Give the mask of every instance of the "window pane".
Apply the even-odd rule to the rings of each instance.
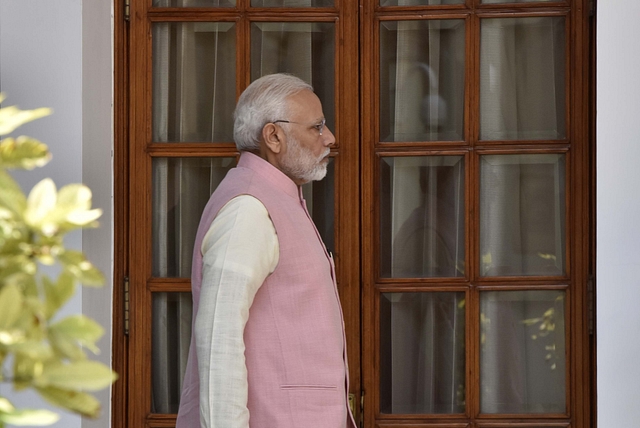
[[[380,412],[390,414],[448,414],[465,412],[465,315],[464,292],[440,292],[438,293],[382,293],[380,303]]]
[[[153,169],[153,273],[153,277],[190,277],[193,247],[201,214],[211,194],[226,174],[235,164],[235,158],[153,158]]]
[[[334,233],[335,169],[334,159],[330,158],[327,168],[327,174],[323,180],[319,181],[314,181],[307,183],[302,186],[303,195],[305,199],[308,210],[328,251],[335,252]]]
[[[526,17],[524,18],[494,18],[481,20],[480,73],[480,139],[485,140],[511,140],[524,139],[533,140],[566,138],[565,125],[565,17]]]
[[[480,209],[480,260],[482,276],[500,276],[529,275],[556,276],[565,274],[565,156],[561,154],[527,154],[523,155],[499,155],[481,156]]]
[[[218,22],[192,22],[188,23],[153,23],[153,142],[233,142],[233,120],[232,116],[235,106],[236,73],[235,68],[236,58],[235,24]]]
[[[178,409],[190,343],[192,319],[192,298],[191,293],[153,293],[152,359],[152,413],[177,413]]]
[[[380,163],[381,190],[380,209],[380,260],[382,277],[455,277],[464,275],[465,245],[464,160],[463,156],[425,156],[421,157],[383,157]]]
[[[380,0],[380,6],[404,6],[437,5],[462,4],[466,0]]]
[[[449,20],[395,21],[384,21],[380,23],[380,141],[439,141],[464,140],[465,27],[464,19]]]
[[[251,0],[251,6],[254,7],[330,7],[334,6],[334,0]]]
[[[259,22],[252,23],[251,38],[251,77],[252,81],[264,75],[282,72],[293,74],[311,84],[322,103],[325,116],[329,127],[335,131],[334,110],[334,91],[335,25],[331,23],[307,23]]]
[[[502,292],[481,292],[480,313],[480,359],[481,363],[480,382],[481,413],[509,413],[513,414],[534,413],[566,413],[565,378],[566,374],[565,347],[565,295],[563,291],[506,291]]]

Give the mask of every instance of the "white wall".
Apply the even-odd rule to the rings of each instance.
[[[84,182],[92,188],[94,195],[94,205],[104,210],[100,229],[75,233],[66,241],[69,247],[85,251],[89,257],[107,276],[107,285],[102,289],[80,289],[64,310],[66,314],[83,312],[98,320],[107,330],[99,345],[102,352],[98,358],[109,365],[111,359],[112,231],[112,180],[111,151],[113,144],[112,117],[112,59],[111,1],[71,0],[0,0],[0,90],[9,96],[4,105],[16,105],[24,109],[47,106],[53,108],[54,114],[19,128],[19,133],[33,136],[48,144],[53,155],[52,161],[43,168],[15,175],[25,192],[45,176],[53,178],[58,187],[70,183]],[[102,403],[102,417],[95,421],[83,420],[78,416],[59,411],[63,416],[54,428],[110,427],[110,389],[97,393]],[[1,384],[0,395],[7,396],[18,406],[35,408],[48,407],[34,392],[15,394],[9,385]]]
[[[638,45],[640,30],[636,19],[640,16],[640,2],[633,0],[602,0],[598,2],[597,21],[597,214],[597,312],[598,428],[636,428],[640,419],[640,363],[640,337],[636,330],[640,324],[640,192],[638,188],[640,181],[640,52]]]

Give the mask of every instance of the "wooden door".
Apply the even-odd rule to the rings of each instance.
[[[129,20],[116,23],[116,124],[117,128],[116,163],[117,214],[116,275],[128,288],[116,287],[116,314],[128,307],[128,321],[114,317],[114,363],[122,378],[114,390],[114,426],[174,427],[190,331],[190,261],[195,228],[206,199],[236,160],[231,115],[237,97],[252,80],[266,73],[292,72],[313,84],[323,103],[328,124],[337,136],[327,179],[304,187],[313,217],[336,260],[338,283],[346,324],[353,403],[357,418],[366,428],[416,427],[589,427],[590,380],[588,297],[589,252],[588,31],[588,1],[408,0],[131,0],[129,6],[115,5],[119,15],[129,11]]]
[[[587,75],[588,69],[587,16],[584,2],[473,0],[384,0],[362,3],[362,172],[363,206],[362,228],[363,244],[363,378],[365,427],[590,427],[588,353],[590,340],[587,317],[588,260],[588,194]]]

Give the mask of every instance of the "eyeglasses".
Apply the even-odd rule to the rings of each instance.
[[[319,123],[313,125],[313,129],[314,128],[318,131],[319,135],[322,135],[326,124],[326,119],[323,118]],[[307,125],[309,124],[285,120],[276,120],[270,123],[287,123],[294,124]]]

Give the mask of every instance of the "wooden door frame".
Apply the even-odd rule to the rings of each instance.
[[[119,380],[113,385],[111,411],[112,427],[128,427],[128,337],[125,333],[124,313],[125,303],[124,280],[128,271],[129,257],[129,99],[129,26],[124,16],[125,3],[117,0],[114,5],[114,248],[112,356],[114,370],[119,373]],[[581,19],[582,27],[573,26],[571,37],[582,39],[581,64],[589,64],[588,69],[581,68],[578,72],[583,90],[572,90],[573,119],[583,123],[584,141],[589,141],[577,155],[590,166],[588,171],[583,171],[580,189],[582,196],[584,213],[588,213],[588,221],[581,221],[582,245],[589,250],[583,251],[582,263],[589,265],[591,278],[595,278],[595,220],[596,210],[595,115],[596,17],[594,13],[590,18]],[[580,420],[595,428],[597,422],[596,381],[595,288],[591,288],[590,294],[581,296],[580,303],[586,308],[591,307],[592,318],[588,318],[588,310],[583,311],[585,316],[581,321],[593,334],[583,334],[583,341],[589,341],[590,352],[583,353],[582,364],[590,369],[581,371],[591,377],[583,382],[589,388],[579,393],[589,398],[590,405],[581,409]],[[356,200],[362,203],[359,186],[341,191],[340,204],[346,209],[359,211],[361,205],[352,203]],[[359,272],[349,274],[349,283],[340,293],[351,298],[360,298],[361,276]],[[367,88],[360,72],[359,79],[348,83],[361,90],[355,99],[344,100],[351,105],[359,105],[361,95],[366,93]],[[345,76],[356,75],[352,69],[361,67],[360,61],[346,61],[339,65]],[[588,14],[591,2],[587,0],[576,0],[573,12]],[[359,254],[361,244],[357,239],[344,245],[345,254]],[[348,38],[358,38],[363,32],[364,16],[360,16],[359,25],[353,28],[350,34],[342,34]],[[358,322],[348,325],[359,325],[363,330],[346,332],[352,337],[359,336],[361,341],[354,341],[361,344],[370,333],[364,331],[364,325]],[[348,151],[351,158],[360,156],[361,166],[365,152],[358,144]],[[361,385],[361,370],[352,371],[350,376],[352,385]],[[349,118],[360,122],[360,134],[367,130],[360,111],[360,118]],[[366,49],[371,40],[360,38],[360,49]],[[360,355],[361,350],[350,349],[351,360]],[[358,8],[364,0],[360,0],[349,13],[359,14]],[[346,135],[350,141],[361,141],[360,135]],[[366,96],[362,96],[361,109],[368,105]],[[578,105],[583,110],[578,115]],[[586,117],[590,124],[585,123]]]
[[[557,16],[566,15],[567,53],[566,73],[568,77],[567,96],[567,143],[554,148],[554,142],[549,142],[541,149],[532,144],[525,145],[531,149],[545,151],[570,150],[567,160],[568,203],[567,222],[567,283],[570,296],[567,314],[569,330],[566,345],[571,364],[567,371],[567,410],[573,428],[595,426],[595,357],[593,320],[594,306],[592,278],[595,254],[595,185],[594,177],[595,135],[589,124],[590,114],[594,115],[595,97],[593,77],[595,63],[592,58],[595,53],[594,20],[589,18],[591,2],[587,0],[568,0],[535,5],[530,4],[506,5],[501,13],[529,12],[533,15]],[[376,183],[376,124],[379,118],[375,108],[378,85],[371,73],[361,75],[361,102],[363,115],[372,119],[368,122],[362,117],[362,149],[361,158],[363,205],[372,209],[363,211],[362,225],[363,237],[362,267],[363,289],[363,328],[376,329],[376,305],[374,285],[376,281],[376,232],[380,226],[376,221],[374,210],[378,203],[377,194],[372,183]],[[361,70],[379,66],[375,14],[382,10],[365,0],[361,0]],[[375,389],[376,360],[375,331],[363,334],[363,370],[367,372],[364,377],[366,426],[373,426],[377,404],[376,395],[367,392]],[[448,8],[465,15],[472,7],[479,13],[471,19],[475,38],[478,34],[478,16],[490,17],[507,15],[493,14],[490,8],[499,5],[481,5],[479,0],[467,0],[466,5],[456,5]],[[465,125],[472,128],[467,138],[471,154],[486,142],[478,143],[478,114],[468,117],[465,110]],[[389,19],[425,19],[413,17],[418,7],[395,7]],[[478,401],[467,404],[467,417],[475,419],[474,427],[492,422],[482,420]],[[467,256],[473,264],[478,259],[476,237],[469,235],[471,242]],[[468,67],[478,74],[479,60],[477,53],[467,52]],[[466,86],[473,110],[479,102],[479,88]],[[432,6],[433,18],[447,17],[448,11],[442,11],[440,6]],[[430,423],[455,421],[447,416],[430,415]],[[474,355],[466,373],[476,373],[478,355]],[[391,150],[410,152],[406,144],[396,143]],[[518,415],[511,419],[531,420],[534,424],[534,415]],[[477,391],[478,379],[467,379],[467,385]],[[411,415],[402,423],[418,422],[419,417]],[[474,176],[478,174],[477,166],[468,165]],[[389,149],[391,143],[380,143],[379,148]],[[474,328],[467,328],[470,337],[476,337]],[[477,319],[478,313],[471,313],[466,316],[473,320]],[[497,148],[501,142],[495,142],[492,148]],[[477,198],[478,189],[475,189],[473,198]],[[461,423],[462,417],[455,419],[456,423]],[[471,293],[478,293],[472,285]],[[563,421],[548,424],[555,426]],[[472,210],[477,210],[477,200]],[[459,147],[455,144],[449,144],[453,148]]]

